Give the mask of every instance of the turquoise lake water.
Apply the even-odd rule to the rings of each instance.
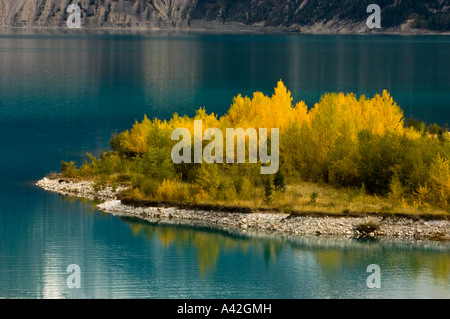
[[[173,113],[193,115],[198,107],[223,115],[237,94],[249,95],[256,90],[271,95],[278,80],[283,80],[296,101],[304,100],[310,107],[326,92],[350,92],[372,96],[387,89],[407,115],[443,125],[450,121],[450,37],[258,35],[209,35],[153,34],[149,35],[27,34],[0,34],[0,291],[0,298],[336,298],[450,298],[450,250],[448,245],[348,239],[302,238],[262,238],[226,233],[210,229],[156,225],[100,213],[92,202],[64,198],[33,186],[34,182],[49,172],[59,171],[61,160],[82,162],[86,152],[97,154],[106,149],[112,132],[126,129],[146,114],[150,117],[169,118]],[[69,289],[66,284],[68,264],[79,264],[81,271],[81,289]],[[366,267],[377,263],[381,270],[381,289],[368,289]]]

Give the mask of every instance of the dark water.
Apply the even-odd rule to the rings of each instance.
[[[87,151],[97,155],[107,147],[111,132],[128,128],[143,116],[167,118],[173,113],[193,115],[198,107],[205,106],[208,112],[223,114],[238,93],[249,95],[258,90],[270,95],[278,79],[283,79],[296,101],[303,100],[311,106],[326,92],[344,91],[371,96],[387,88],[406,114],[443,125],[450,119],[450,37],[344,36],[179,35],[42,35],[0,34],[0,289],[0,297],[17,298],[83,297],[92,298],[177,297],[266,298],[377,298],[450,297],[450,246],[352,240],[312,239],[278,239],[245,237],[204,229],[153,225],[100,213],[93,203],[66,199],[33,187],[33,182],[50,172],[59,170],[61,160],[75,160],[80,163]],[[66,285],[66,266],[77,263],[81,269],[81,289],[69,289]],[[366,267],[377,263],[381,269],[381,289],[368,289]]]

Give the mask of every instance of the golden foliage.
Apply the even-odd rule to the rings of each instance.
[[[151,129],[152,123],[145,114],[144,118],[141,123],[136,120],[131,130],[128,130],[123,133],[122,145],[121,146],[129,152],[136,156],[143,155],[148,149],[147,139]]]
[[[202,131],[213,127],[225,132],[225,128],[278,128],[280,132],[280,160],[282,172],[289,178],[306,181],[316,181],[351,187],[360,187],[363,183],[369,192],[389,196],[392,202],[405,204],[409,200],[415,200],[417,207],[436,205],[447,209],[450,198],[450,145],[446,133],[440,139],[413,128],[405,128],[403,112],[386,90],[369,99],[363,95],[358,98],[352,93],[328,93],[323,95],[318,103],[310,108],[302,101],[294,104],[291,93],[280,79],[271,96],[256,91],[251,97],[236,95],[227,113],[220,117],[215,113],[208,114],[204,108],[199,108],[194,117],[174,115],[171,119],[162,121],[156,118],[151,121],[145,116],[141,122],[136,121],[131,129],[114,136],[111,142],[112,151],[98,159],[90,157],[91,164],[85,163],[79,170],[73,165],[65,164],[62,171],[67,175],[90,176],[118,174],[133,184],[135,190],[132,196],[174,200],[215,201],[219,200],[232,201],[236,199],[261,201],[264,193],[257,164],[240,164],[239,169],[229,164],[174,164],[170,157],[171,149],[176,142],[171,140],[171,132],[178,127],[190,130],[192,142],[194,135],[194,120],[202,120]],[[204,140],[203,147],[209,142]]]
[[[157,194],[158,198],[165,200],[172,200],[183,201],[189,199],[189,193],[188,186],[185,184],[177,181],[169,180],[164,179],[160,186],[158,187]]]
[[[430,168],[430,185],[435,201],[445,208],[447,207],[450,200],[450,161],[438,155],[439,156],[435,159]]]

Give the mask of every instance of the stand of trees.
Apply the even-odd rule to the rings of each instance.
[[[436,125],[428,126],[415,119],[405,122],[403,112],[387,91],[370,98],[363,96],[358,98],[353,94],[336,93],[326,94],[310,109],[304,102],[292,103],[293,98],[281,80],[270,97],[256,91],[252,97],[237,96],[226,114],[221,118],[200,108],[194,118],[174,114],[170,120],[149,119],[145,116],[141,122],[136,121],[131,129],[114,135],[111,140],[111,151],[105,151],[98,159],[89,154],[84,164],[78,167],[73,163],[63,163],[62,174],[67,177],[94,178],[98,187],[108,184],[115,186],[121,183],[128,183],[132,186],[126,195],[138,198],[189,201],[209,201],[258,200],[262,203],[271,203],[272,192],[285,192],[287,185],[304,181],[324,183],[342,187],[362,188],[369,193],[384,196],[395,201],[407,202],[419,207],[433,206],[448,209],[450,198],[450,141],[448,131]],[[212,127],[223,129],[233,127],[280,128],[280,172],[267,183],[267,175],[260,175],[260,163],[254,164],[173,164],[170,151],[177,141],[171,141],[171,133],[175,128],[184,127],[190,130],[193,137],[193,119],[203,119],[203,130]]]

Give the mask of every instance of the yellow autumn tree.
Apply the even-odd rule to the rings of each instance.
[[[148,135],[152,126],[152,122],[148,119],[146,115],[144,115],[144,118],[141,123],[136,120],[131,130],[124,131],[121,143],[122,148],[124,149],[133,156],[138,156],[142,155],[147,152],[148,148],[147,139],[148,141]]]
[[[403,113],[399,106],[395,103],[389,93],[385,89],[380,97],[378,93],[371,99],[366,99],[363,95],[361,98],[359,103],[362,109],[363,128],[374,134],[383,135],[383,134],[392,133],[400,135],[404,132],[404,124]]]
[[[447,208],[450,200],[450,160],[446,159],[439,154],[432,164],[430,168],[430,186],[435,202],[441,206]]]
[[[255,92],[251,99],[247,97],[243,97],[239,95],[233,99],[233,103],[225,116],[225,123],[231,127],[243,127],[244,129],[249,127],[260,128],[279,128],[281,131],[287,128],[294,118],[305,118],[306,110],[304,103],[299,103],[294,110],[292,103],[293,98],[290,92],[281,80],[278,83],[273,95],[269,97],[260,92]]]

